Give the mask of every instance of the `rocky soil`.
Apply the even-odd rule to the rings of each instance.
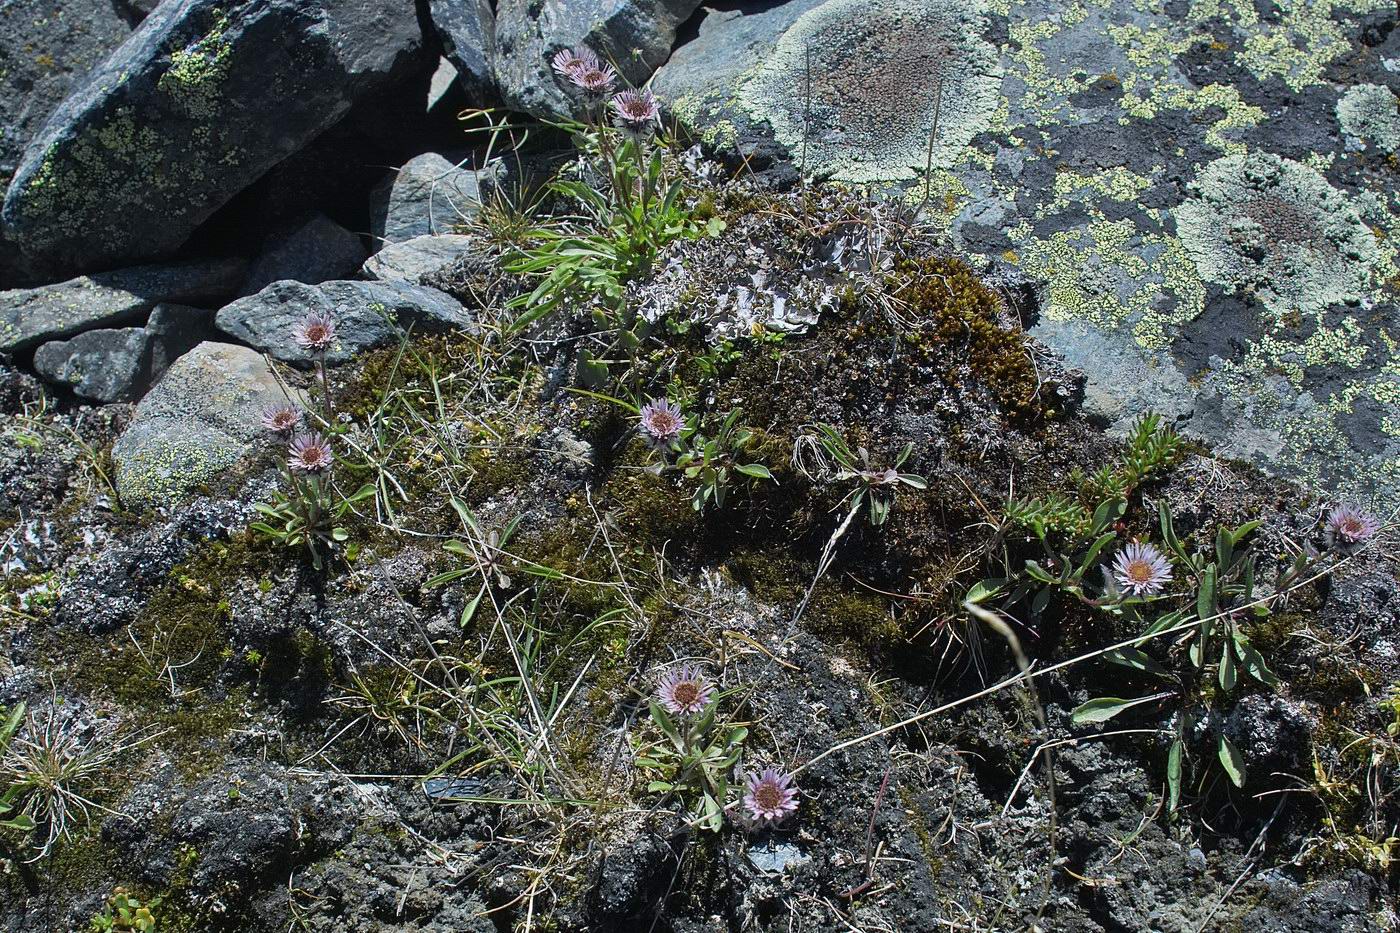
[[[16,0],[0,17],[0,570],[0,928],[18,931],[1208,931],[1380,931],[1400,928],[1400,619],[1396,293],[1397,10],[1382,0],[1268,4],[902,0],[515,2],[350,0]],[[609,85],[655,90],[661,119],[615,120],[608,96],[582,93],[558,54],[598,53]],[[769,767],[796,788],[795,813],[764,812],[752,783]],[[696,708],[675,706],[674,679],[700,678]]]

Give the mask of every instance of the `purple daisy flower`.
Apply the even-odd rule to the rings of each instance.
[[[617,72],[610,64],[604,63],[597,67],[581,69],[571,79],[572,83],[583,91],[590,97],[597,99],[601,99],[611,92],[617,79]]]
[[[261,423],[265,429],[278,434],[290,435],[300,424],[302,417],[301,411],[290,403],[275,403],[265,408],[262,413]]]
[[[1166,557],[1153,544],[1133,542],[1121,549],[1112,563],[1113,577],[1120,587],[1131,596],[1157,595],[1172,578],[1172,570]]]
[[[320,474],[329,469],[334,461],[330,442],[318,432],[298,436],[290,443],[288,464],[292,470],[310,474]]]
[[[659,106],[653,93],[649,90],[634,91],[628,90],[615,95],[611,103],[618,126],[626,132],[635,136],[641,136],[649,132],[659,122],[660,116]]]
[[[707,680],[696,666],[687,664],[669,671],[660,679],[657,692],[657,699],[668,712],[678,715],[694,715],[704,710],[714,696],[714,686]]]
[[[601,63],[596,54],[590,49],[582,45],[573,49],[565,49],[558,52],[551,61],[552,68],[558,76],[573,81],[577,75],[587,70],[596,70],[601,67]]]
[[[1329,545],[1343,549],[1357,546],[1372,538],[1379,529],[1379,521],[1371,514],[1354,506],[1342,504],[1335,507],[1328,513],[1324,525],[1324,534]]]
[[[653,399],[640,409],[640,426],[644,437],[650,446],[657,449],[664,448],[678,440],[684,425],[680,407],[664,398]]]
[[[779,824],[798,809],[798,790],[792,786],[793,776],[770,767],[759,773],[750,773],[746,779],[746,791],[741,801],[747,812],[748,820],[756,827]]]
[[[308,350],[325,351],[333,344],[336,334],[334,322],[329,314],[324,312],[312,312],[302,321],[293,326],[293,337],[300,346]]]

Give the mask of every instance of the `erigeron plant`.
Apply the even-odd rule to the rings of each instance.
[[[747,726],[718,719],[718,708],[724,696],[696,665],[685,664],[674,668],[660,677],[655,695],[647,702],[651,721],[661,738],[653,742],[635,742],[636,766],[654,776],[647,786],[649,792],[676,796],[692,824],[715,833],[723,827],[726,813],[731,807],[734,788],[730,778],[740,762],[748,732]]]
[[[334,545],[348,540],[349,533],[340,523],[352,512],[355,504],[376,494],[373,484],[365,484],[349,497],[341,496],[335,487],[333,473],[336,456],[331,438],[340,426],[334,417],[334,405],[326,368],[326,356],[336,337],[334,318],[322,312],[313,312],[291,329],[294,340],[313,355],[321,396],[320,428],[309,426],[310,415],[289,402],[271,406],[263,412],[262,424],[272,437],[287,445],[283,468],[284,487],[274,493],[272,503],[256,503],[255,510],[267,520],[251,523],[251,530],[293,548],[304,548],[316,570],[323,570],[325,557]]]
[[[702,433],[699,416],[684,417],[679,407],[664,397],[652,400],[638,410],[639,433],[658,456],[649,469],[658,474],[668,471],[678,472],[686,479],[696,483],[692,498],[693,509],[700,511],[710,504],[722,508],[737,477],[776,482],[770,470],[753,456],[754,436],[752,431],[738,425],[743,412],[737,408],[729,412],[711,434]]]
[[[683,178],[666,162],[666,142],[659,140],[660,104],[649,89],[617,90],[618,73],[588,48],[561,51],[553,61],[554,72],[577,101],[584,117],[552,124],[570,135],[581,158],[548,184],[549,191],[578,209],[578,215],[535,228],[506,266],[509,272],[537,280],[533,288],[507,303],[519,315],[511,328],[519,332],[566,304],[590,313],[607,339],[606,345],[580,349],[580,376],[593,383],[604,381],[613,362],[633,363],[650,326],[623,303],[627,281],[647,274],[660,250],[676,239],[718,235],[725,225],[715,217],[701,223],[688,207],[689,193]]]

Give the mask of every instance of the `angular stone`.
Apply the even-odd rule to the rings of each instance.
[[[261,355],[254,350],[229,344],[206,342],[180,357],[137,407],[135,418],[115,442],[112,453],[118,489],[125,503],[136,506],[173,505],[201,487],[215,486],[252,451],[264,434],[260,421],[265,407],[288,400],[285,391]]]
[[[401,242],[388,244],[365,263],[362,272],[365,277],[379,281],[395,281],[420,284],[424,276],[436,273],[470,250],[477,240],[473,236],[448,234],[437,236],[420,236]]]
[[[34,357],[34,369],[50,382],[69,386],[79,398],[104,403],[135,400],[142,392],[149,356],[151,336],[143,327],[89,330],[68,340],[45,343],[38,348]]]
[[[137,322],[160,302],[216,304],[234,295],[246,272],[246,263],[241,258],[128,268],[29,289],[16,289],[0,292],[0,353],[27,349],[45,341],[60,339],[97,327]]]
[[[479,208],[481,196],[480,186],[492,170],[476,170],[460,167],[438,153],[425,153],[414,158],[377,186],[371,196],[371,230],[377,244],[399,242],[419,236],[449,233]]]
[[[249,296],[275,281],[292,280],[310,285],[348,276],[358,269],[365,260],[365,250],[359,237],[324,215],[318,213],[270,237],[261,254],[253,263],[240,294]]]
[[[497,4],[495,74],[502,97],[508,107],[543,117],[567,115],[574,109],[551,71],[551,58],[560,50],[584,44],[615,65],[628,83],[640,87],[670,55],[677,29],[701,5],[698,0],[503,0]]]
[[[15,170],[25,146],[69,92],[70,88],[130,35],[134,26],[111,0],[14,0],[0,6],[0,188]]]
[[[478,104],[495,95],[495,83],[493,69],[495,54],[495,15],[489,0],[429,0],[429,14],[442,43],[445,56],[456,68],[456,77],[468,97]]]
[[[145,328],[151,337],[150,357],[147,378],[147,386],[155,384],[177,359],[201,343],[221,339],[214,322],[215,314],[210,310],[174,304],[160,304],[152,311]]]
[[[398,340],[404,330],[411,328],[414,333],[430,333],[453,329],[476,330],[475,320],[455,299],[435,289],[401,282],[334,281],[312,286],[294,282],[276,282],[256,294],[229,304],[216,313],[216,323],[221,331],[282,361],[309,366],[316,356],[295,343],[292,328],[313,312],[331,315],[336,327],[336,341],[325,357],[330,364],[342,364],[368,349],[388,345]]]
[[[358,100],[380,88],[433,67],[413,5],[402,0],[187,0],[160,4],[134,35],[75,89],[27,149],[4,201],[3,218],[7,234],[32,261],[56,268],[88,270],[165,255],[181,245],[200,224],[239,191],[336,122]]]

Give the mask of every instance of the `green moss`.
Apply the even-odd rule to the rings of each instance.
[[[1037,392],[1040,383],[1026,347],[1024,333],[1001,326],[1002,303],[996,294],[981,283],[969,267],[956,259],[932,258],[904,262],[891,277],[891,292],[908,309],[917,326],[904,337],[914,351],[942,364],[951,382],[957,383],[957,366],[965,360],[976,380],[985,384],[1008,415],[1020,415],[1039,411]]]

